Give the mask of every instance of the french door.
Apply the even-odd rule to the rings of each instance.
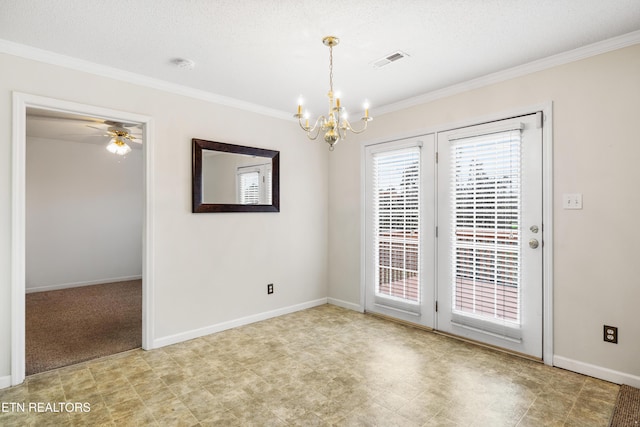
[[[435,329],[542,359],[542,129],[541,113],[389,143],[370,146],[365,149],[365,258],[365,309]]]
[[[542,138],[541,113],[445,132],[438,134],[438,264],[437,295],[438,305],[436,329],[536,357],[542,358],[542,165]]]
[[[435,136],[431,134],[367,147],[365,151],[365,212],[365,251],[365,305],[367,311],[394,317],[409,322],[433,327],[434,316],[435,252],[435,189],[433,178],[435,171]]]

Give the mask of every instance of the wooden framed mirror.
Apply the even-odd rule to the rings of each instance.
[[[279,212],[279,151],[230,144],[193,138],[192,143],[192,213],[215,212]]]

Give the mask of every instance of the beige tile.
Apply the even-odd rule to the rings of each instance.
[[[116,421],[123,418],[130,417],[137,414],[146,412],[147,408],[141,399],[135,397],[129,400],[117,401],[106,405],[106,406],[113,420]]]
[[[90,402],[91,413],[51,414],[0,413],[0,425],[49,425],[268,426],[327,426],[331,425],[386,426],[586,426],[607,425],[618,390],[616,385],[428,332],[332,306],[325,305],[151,351],[135,350],[69,367],[28,377],[25,384],[0,391],[1,402],[57,401]]]
[[[25,412],[7,412],[3,413],[0,413],[0,424],[4,427],[21,427],[30,425],[30,415]],[[2,400],[3,402],[7,402],[6,400]]]
[[[243,426],[240,420],[227,410],[227,411],[222,412],[214,414],[210,419],[204,420],[199,423],[201,427],[239,427]]]
[[[360,426],[364,425],[373,426],[402,427],[420,427],[422,423],[404,417],[375,403],[369,403],[359,407],[348,414],[343,419],[336,423],[337,426]]]
[[[198,424],[198,421],[185,405],[177,398],[174,398],[154,407],[151,411],[154,417],[159,424],[163,426],[194,426]]]
[[[94,402],[90,403],[90,412],[81,412],[69,414],[70,421],[73,426],[107,425],[113,421],[111,413],[103,402],[101,401],[96,403]]]
[[[214,418],[220,414],[227,411],[220,401],[219,403],[211,393],[203,388],[201,388],[185,395],[179,397],[181,401],[199,421],[209,420]]]
[[[120,388],[113,390],[109,390],[103,393],[102,396],[105,403],[110,408],[115,405],[120,403],[134,399],[139,399],[139,397],[132,385],[127,385],[126,387]]]

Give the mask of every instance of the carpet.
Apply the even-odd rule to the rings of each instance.
[[[622,385],[619,391],[613,413],[611,418],[610,427],[623,427],[630,426],[635,427],[640,426],[640,389],[626,385]]]
[[[29,375],[141,347],[141,316],[142,291],[141,280],[134,280],[26,294],[26,374]]]

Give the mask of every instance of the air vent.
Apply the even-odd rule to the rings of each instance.
[[[404,52],[400,51],[397,51],[387,55],[384,57],[372,62],[372,66],[376,69],[380,68],[397,61],[401,59],[410,56]]]

